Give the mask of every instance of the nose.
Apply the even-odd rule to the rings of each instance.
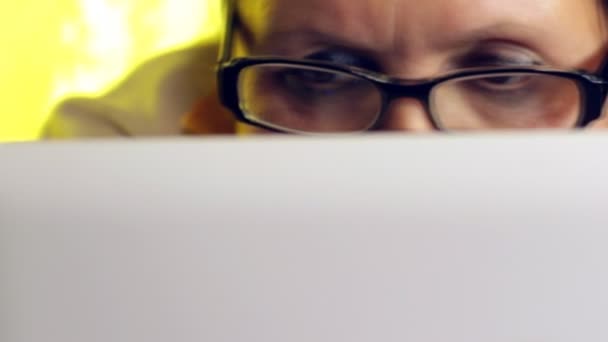
[[[384,114],[381,120],[376,127],[377,130],[384,131],[399,131],[422,132],[429,132],[435,129],[428,113],[423,103],[416,99],[408,98],[403,98],[392,101]]]

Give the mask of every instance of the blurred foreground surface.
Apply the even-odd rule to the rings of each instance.
[[[604,261],[608,259],[606,217],[608,160],[602,156],[608,145],[606,135],[528,136],[355,137],[340,139],[313,139],[281,137],[147,141],[0,145],[0,165],[5,165],[0,183],[0,316],[0,340],[8,342],[162,342],[170,341],[277,342],[396,341],[443,342],[547,342],[608,341],[606,320],[608,273]]]

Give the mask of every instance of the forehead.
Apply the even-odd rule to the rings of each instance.
[[[396,33],[427,33],[427,31],[444,35],[504,23],[524,24],[528,27],[555,29],[559,26],[577,25],[596,26],[599,16],[599,0],[417,0],[241,0],[242,14],[255,32],[262,34],[273,32],[284,32],[305,27],[312,29],[318,29],[338,34],[342,32],[357,35],[360,40],[370,36],[377,41],[383,37],[394,37]]]
[[[241,0],[237,3],[241,9],[260,14],[304,14],[313,12],[319,14],[325,12],[341,16],[345,14],[365,13],[373,15],[379,13],[407,14],[403,11],[411,13],[428,14],[443,12],[447,9],[457,9],[459,11],[448,13],[452,16],[458,16],[469,13],[500,10],[511,13],[515,12],[525,16],[527,11],[531,9],[542,12],[555,10],[560,5],[565,5],[569,8],[582,8],[594,3],[598,8],[603,0],[537,0],[533,1],[521,0],[391,0],[245,0]]]

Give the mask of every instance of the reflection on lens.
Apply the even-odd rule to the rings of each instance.
[[[248,119],[278,128],[301,132],[352,132],[366,130],[374,123],[382,107],[382,94],[372,83],[362,78],[345,73],[320,68],[279,64],[263,64],[249,67],[241,71],[238,84],[240,107]]]
[[[560,77],[535,73],[506,73],[472,77],[448,81],[437,86],[433,91],[431,97],[431,108],[433,116],[443,128],[451,130],[482,129],[562,128],[571,128],[576,126],[582,111],[582,96],[580,88],[575,81]]]

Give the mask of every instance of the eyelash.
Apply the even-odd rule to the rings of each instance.
[[[527,66],[539,65],[542,64],[539,60],[530,56],[508,56],[502,55],[499,53],[494,54],[490,53],[482,53],[480,54],[472,54],[464,56],[457,61],[457,65],[460,67],[488,67]]]

